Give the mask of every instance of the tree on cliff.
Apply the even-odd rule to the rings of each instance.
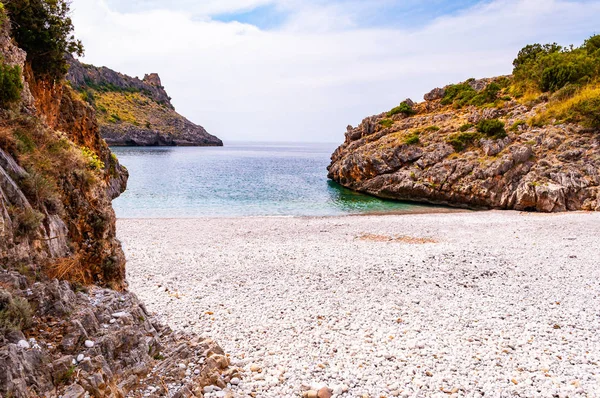
[[[65,53],[83,55],[83,44],[74,37],[72,20],[69,16],[70,12],[70,0],[3,0],[4,4],[12,22],[12,34],[18,45],[28,53],[28,61],[36,74],[41,77],[54,80],[63,78],[69,68],[65,58]]]

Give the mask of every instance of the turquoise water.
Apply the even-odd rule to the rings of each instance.
[[[113,202],[118,218],[171,218],[217,216],[321,216],[372,213],[386,213],[418,210],[424,207],[405,203],[382,200],[348,190],[327,179],[327,167],[336,144],[234,143],[221,148],[187,147],[113,147],[113,151],[131,173],[127,191]]]

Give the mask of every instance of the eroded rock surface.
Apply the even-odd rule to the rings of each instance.
[[[512,100],[504,102],[501,107],[478,108],[471,105],[459,110],[440,104],[445,89],[436,89],[425,95],[426,101],[414,106],[418,114],[410,117],[400,114],[390,117],[385,113],[367,118],[357,127],[348,129],[344,143],[333,153],[328,177],[348,188],[384,198],[448,205],[459,207],[528,210],[544,212],[556,212],[572,210],[600,210],[600,132],[574,124],[548,125],[541,127],[532,127],[525,123],[545,107],[544,103],[529,107]],[[468,123],[475,124],[487,119],[498,119],[505,123],[507,136],[500,139],[480,137],[463,150],[456,150],[449,142],[449,137],[459,135],[461,126],[467,132],[475,132],[475,126],[467,127]],[[491,79],[469,82],[476,90],[483,90]],[[418,133],[418,143],[408,143],[407,138]]]
[[[14,332],[0,337],[0,395],[20,397],[41,396],[82,396],[86,393],[94,397],[140,396],[148,392],[152,396],[201,396],[202,388],[208,385],[225,386],[238,371],[229,369],[229,360],[214,341],[176,332],[154,321],[134,294],[95,287],[77,289],[66,281],[31,282],[15,271],[0,273],[0,296],[23,297],[36,309],[31,326],[23,332]]]

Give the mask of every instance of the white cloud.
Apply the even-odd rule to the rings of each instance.
[[[201,1],[193,0],[172,0],[167,3],[163,0],[129,0],[125,2],[121,0],[107,0],[107,4],[116,9],[130,11],[163,8],[186,10],[194,14],[206,16],[228,13],[247,11],[257,7],[277,3],[277,0],[205,0]]]
[[[106,66],[133,76],[158,71],[178,111],[224,140],[342,141],[346,124],[357,124],[363,117],[389,109],[408,96],[418,99],[431,88],[469,78],[511,73],[511,60],[523,45],[533,42],[579,43],[596,29],[600,14],[600,1],[583,2],[552,0],[497,0],[452,16],[441,18],[426,26],[410,30],[386,28],[354,28],[350,10],[341,18],[335,18],[336,8],[298,5],[288,24],[277,30],[265,31],[250,25],[217,22],[207,19],[198,20],[193,12],[158,10],[133,13],[116,12],[102,0],[73,0],[76,33],[84,42],[87,52],[85,62]],[[205,4],[229,4],[231,9],[262,0],[240,0],[230,3],[221,0]]]

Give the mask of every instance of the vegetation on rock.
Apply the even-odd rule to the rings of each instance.
[[[425,102],[416,104],[406,101],[392,111],[367,118],[358,127],[348,129],[345,143],[334,152],[328,176],[346,187],[386,198],[420,201],[466,207],[479,207],[543,211],[600,210],[600,193],[597,175],[600,165],[597,150],[597,141],[600,128],[600,35],[591,37],[580,47],[562,47],[556,44],[525,46],[514,61],[514,73],[509,76],[466,81],[433,90],[425,95]],[[403,119],[390,118],[399,113],[406,115]]]
[[[460,132],[462,133],[453,134],[448,137],[446,141],[453,147],[455,151],[460,152],[480,138],[480,134],[473,132]]]
[[[538,44],[528,45],[520,51],[514,62],[512,89],[515,96],[523,98],[525,102],[537,101],[544,98],[543,94],[549,96],[547,108],[530,121],[538,126],[550,123],[578,123],[590,128],[600,128],[600,59],[600,35],[590,37],[581,47],[562,47],[555,43],[543,45]]]
[[[4,108],[19,100],[23,87],[21,79],[22,72],[19,66],[15,65],[8,65],[0,60],[0,107]]]
[[[66,0],[11,0],[5,2],[5,7],[12,22],[12,34],[19,47],[27,52],[28,61],[37,75],[54,80],[61,80],[68,69],[64,53],[82,55],[84,50],[81,42],[74,37],[72,20],[69,16],[70,12],[70,3]]]
[[[408,102],[404,101],[398,106],[389,111],[387,115],[390,117],[395,115],[398,114],[402,114],[406,116],[411,116],[415,114],[416,114],[416,112]]]
[[[13,331],[20,331],[27,328],[31,325],[33,312],[31,306],[27,300],[21,297],[13,295],[3,288],[0,288],[0,334],[7,333]]]
[[[505,124],[501,121],[497,119],[487,119],[480,121],[477,125],[477,131],[490,138],[498,139],[506,137]]]

